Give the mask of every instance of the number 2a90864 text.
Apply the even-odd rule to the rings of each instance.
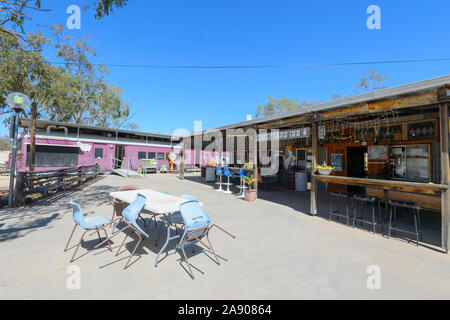
[[[241,315],[243,314],[248,315],[255,315],[270,314],[272,313],[270,305],[223,305],[222,315]]]

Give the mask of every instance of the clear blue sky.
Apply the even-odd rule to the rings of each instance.
[[[289,65],[314,63],[441,58],[450,58],[450,45],[448,33],[450,29],[450,2],[446,0],[420,1],[365,0],[327,1],[195,0],[191,1],[181,0],[131,0],[128,5],[98,22],[90,11],[82,12],[82,29],[70,31],[74,37],[93,36],[98,55],[93,62],[117,64],[172,65]],[[246,114],[253,114],[259,104],[265,103],[268,96],[308,99],[327,101],[333,93],[348,94],[367,68],[372,68],[391,79],[386,83],[390,87],[450,74],[450,61],[437,62],[377,65],[293,68],[211,70],[126,68],[110,67],[109,80],[123,89],[124,98],[132,101],[132,111],[141,111],[133,120],[142,131],[168,134],[175,128],[193,129],[193,120],[202,120],[206,129],[245,120]],[[84,7],[90,0],[43,0],[43,6],[54,10],[50,13],[35,14],[35,20],[41,24],[66,23],[66,8],[73,3]],[[382,30],[368,30],[366,8],[372,4],[380,5],[382,16]]]

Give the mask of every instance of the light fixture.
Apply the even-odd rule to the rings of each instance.
[[[15,172],[17,152],[18,147],[17,142],[18,138],[19,116],[20,112],[24,111],[31,103],[30,99],[25,95],[21,93],[15,92],[9,94],[6,99],[6,104],[12,108],[16,113],[11,116],[10,129],[10,135],[13,140],[13,146],[11,164],[9,192],[8,201],[8,205],[10,208],[13,207],[14,187]]]
[[[15,92],[8,95],[6,101],[7,105],[17,112],[19,112],[26,109],[31,103],[30,99],[25,95],[21,93],[20,93]]]

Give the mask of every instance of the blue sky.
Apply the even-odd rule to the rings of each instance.
[[[82,29],[68,32],[75,37],[92,36],[96,39],[92,43],[99,54],[92,60],[97,63],[159,65],[295,65],[302,64],[438,58],[450,58],[450,43],[448,39],[450,4],[449,0],[415,1],[348,0],[344,1],[295,1],[211,0],[175,1],[131,0],[128,5],[100,21],[95,20],[92,11],[82,12]],[[269,96],[327,101],[333,93],[348,94],[367,69],[372,68],[391,79],[386,84],[390,87],[450,74],[450,62],[435,62],[375,65],[312,67],[300,68],[286,67],[267,69],[193,69],[157,69],[110,67],[109,81],[123,89],[123,97],[131,102],[133,111],[140,111],[133,120],[141,131],[170,134],[176,127],[192,130],[194,120],[202,120],[205,129],[245,120],[246,114],[254,114],[257,106],[266,102]],[[53,12],[36,14],[34,19],[41,24],[65,23],[68,16],[65,9],[72,3],[84,7],[89,0],[43,0],[44,7],[51,8]],[[367,7],[374,4],[381,8],[382,30],[370,30],[366,27]]]

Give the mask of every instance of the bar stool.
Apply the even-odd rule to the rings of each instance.
[[[240,191],[237,195],[238,198],[245,198],[244,191],[245,190],[249,188],[245,186],[245,181],[247,177],[248,176],[244,175],[242,168],[240,168],[239,171],[240,184],[240,185],[236,187],[240,189]]]
[[[381,212],[381,208],[380,201],[377,197],[360,194],[355,194],[353,198],[354,198],[354,204],[353,223],[353,227],[355,227],[356,222],[364,223],[372,225],[374,234],[376,232],[376,225],[381,224],[383,234],[384,232],[384,224]],[[372,221],[364,219],[364,204],[366,203],[372,206]],[[358,200],[360,203],[360,210],[361,216],[357,217],[356,215],[357,205]],[[375,209],[376,204],[378,204],[378,212],[379,218],[376,220]]]
[[[219,184],[219,188],[214,191],[218,192],[224,192],[224,190],[222,188],[222,178],[223,172],[221,167],[220,166],[216,166],[216,176],[219,176],[220,177],[219,182],[216,182],[216,184]]]
[[[227,194],[231,194],[230,185],[233,183],[230,183],[230,179],[232,176],[232,175],[228,167],[228,166],[225,165],[223,169],[223,176],[224,176],[228,178],[227,183],[222,183],[225,185],[227,185],[227,190],[222,192]]]
[[[421,209],[419,205],[415,203],[403,201],[395,200],[390,200],[389,203],[390,207],[389,224],[388,237],[390,238],[391,234],[391,230],[396,231],[404,232],[405,233],[412,234],[416,236],[416,245],[419,246],[419,235],[422,242],[423,240],[423,234],[420,219],[420,211]],[[414,224],[415,228],[414,231],[409,230],[396,227],[397,215],[397,208],[402,208],[408,210],[412,210],[413,214]]]
[[[350,197],[351,199],[351,194],[347,192],[336,191],[334,192],[330,192],[330,220],[331,222],[332,218],[333,215],[337,217],[337,221],[340,217],[346,218],[347,220],[347,224],[349,227],[349,218],[350,220],[349,211],[349,206],[348,201]],[[339,210],[340,204],[342,200],[344,200],[346,209],[345,211],[341,211]],[[335,199],[336,205],[336,210],[333,210],[333,199]]]

